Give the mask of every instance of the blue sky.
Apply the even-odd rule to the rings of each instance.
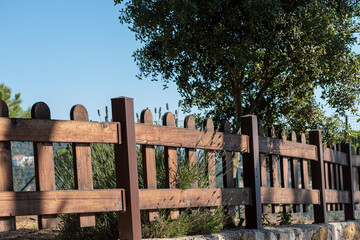
[[[138,69],[132,57],[132,52],[141,46],[127,26],[120,24],[118,19],[120,6],[114,6],[113,0],[99,1],[92,0],[60,1],[47,1],[43,0],[27,1],[0,0],[0,83],[4,83],[12,89],[13,93],[21,93],[23,101],[22,107],[30,106],[39,101],[43,101],[48,104],[54,119],[69,119],[69,113],[72,106],[81,103],[88,109],[90,119],[98,121],[97,109],[100,109],[103,115],[105,106],[111,106],[110,99],[114,97],[125,96],[134,98],[135,112],[139,112],[148,106],[153,112],[154,107],[165,107],[165,102],[169,103],[170,110],[174,111],[180,98],[175,85],[170,85],[168,89],[164,90],[161,82],[153,82],[149,80],[138,80],[136,76]]]
[[[88,110],[90,119],[96,121],[104,119],[104,106],[110,106],[110,99],[114,97],[125,96],[134,98],[135,112],[140,113],[142,109],[149,107],[152,111],[156,107],[163,107],[169,102],[170,110],[174,111],[180,98],[175,85],[171,84],[168,89],[164,90],[161,82],[153,82],[149,80],[138,80],[136,76],[138,69],[132,57],[132,52],[141,46],[127,26],[120,24],[118,19],[120,6],[114,6],[113,0],[44,1],[46,0],[26,1],[0,0],[0,83],[4,83],[12,89],[14,94],[20,92],[22,96],[24,109],[39,101],[44,101],[49,105],[53,119],[68,119],[71,107],[76,104],[83,104]],[[102,119],[97,114],[98,108],[102,113]],[[359,52],[359,47],[355,46],[354,50]],[[326,108],[327,112],[332,112]]]

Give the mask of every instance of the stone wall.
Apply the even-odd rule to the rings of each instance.
[[[175,238],[171,240],[182,240],[186,239],[191,240],[299,240],[297,239],[306,240],[360,240],[360,221],[349,221],[345,222],[336,222],[325,224],[292,225],[288,226],[270,227],[266,227],[262,230],[250,230],[244,229],[230,230],[226,230],[216,234],[210,235]]]

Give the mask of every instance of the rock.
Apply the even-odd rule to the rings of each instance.
[[[360,239],[360,230],[359,226],[354,223],[350,223],[347,227],[344,228],[343,235],[343,239],[346,240],[351,240]]]
[[[320,227],[313,235],[311,239],[312,240],[327,240],[328,236],[328,228],[326,227]]]

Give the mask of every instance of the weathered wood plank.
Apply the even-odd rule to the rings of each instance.
[[[216,188],[216,171],[215,152],[212,150],[206,150],[207,168],[207,170],[209,178],[209,187],[212,188]],[[210,133],[214,133],[214,124],[211,118],[206,118],[204,121],[204,131]]]
[[[77,121],[55,120],[33,119],[20,119],[12,118],[12,119],[0,117],[0,141],[13,141],[46,142],[68,142],[91,143],[101,142],[102,143],[119,143],[120,130],[119,123],[105,122],[89,122]]]
[[[172,147],[164,147],[165,159],[166,184],[167,189],[168,188],[176,188],[178,184],[178,171],[177,156],[177,152],[176,148]],[[170,112],[167,112],[163,117],[163,124],[164,126],[175,127],[175,119],[174,115]],[[175,219],[179,217],[180,213],[178,210],[171,210],[170,215],[171,219]]]
[[[309,181],[308,164],[308,160],[300,159],[300,168],[301,176],[302,188],[305,189],[309,189]],[[302,144],[306,144],[306,137],[304,133],[301,133],[300,136],[301,142]],[[304,204],[303,207],[303,212],[309,212],[310,210],[310,206],[306,204]]]
[[[82,190],[89,190],[93,189],[92,169],[91,152],[90,143],[72,143],[73,153],[74,175],[75,185],[75,189]],[[70,119],[76,121],[88,121],[88,113],[85,107],[81,105],[75,105],[71,110],[70,115]],[[78,225],[81,227],[90,227],[95,226],[95,214],[88,213],[90,214],[78,214],[77,217]]]
[[[360,167],[360,155],[353,155],[352,158],[353,163],[353,167]]]
[[[136,144],[156,145],[172,147],[191,148],[234,151],[241,152],[248,152],[249,147],[248,145],[249,141],[248,136],[244,135],[231,134],[227,134],[220,132],[206,132],[198,130],[194,130],[190,129],[160,126],[154,125],[154,126],[142,124],[135,124],[136,136]]]
[[[141,148],[143,165],[144,183],[144,187],[148,189],[155,189],[157,188],[156,177],[156,166],[155,151],[154,146],[148,145],[142,145]],[[152,125],[153,123],[153,117],[151,111],[148,109],[146,109],[141,112],[140,122],[146,124]],[[149,211],[145,212],[146,221],[154,221],[158,219],[159,215],[157,211]]]
[[[267,169],[266,158],[265,154],[261,153],[259,154],[260,162],[260,168],[261,186],[263,187],[267,187]],[[259,137],[265,137],[264,130],[262,126],[260,124],[259,126]],[[263,213],[267,213],[269,209],[268,204],[263,204],[262,207]]]
[[[319,204],[320,199],[319,196],[319,190],[303,189],[278,188],[265,187],[261,187],[261,200],[263,203],[274,204]]]
[[[6,141],[7,142],[0,142],[0,191],[14,191],[13,184],[13,174],[12,163],[11,150],[11,146],[10,142]],[[0,232],[16,230],[16,221],[14,216],[9,217],[0,217]],[[9,113],[7,105],[4,101],[0,100],[0,117],[9,117]]]
[[[317,147],[317,157],[318,161],[310,161],[311,166],[312,184],[312,188],[319,190],[319,199],[320,197],[319,205],[314,205],[314,219],[315,223],[327,223],[326,199],[325,192],[324,164],[323,155],[322,135],[321,130],[314,129],[309,132],[309,142]]]
[[[282,188],[288,188],[289,186],[289,165],[288,158],[286,157],[280,156],[280,170],[281,176],[282,182],[281,180]],[[284,130],[283,129],[280,133],[280,138],[283,142],[287,141],[287,132]],[[283,212],[287,212],[286,213],[290,212],[290,205],[283,205]]]
[[[270,176],[270,186],[276,188],[280,187],[279,186],[278,167],[277,160],[277,156],[275,155],[269,155]],[[269,136],[274,139],[276,138],[275,129],[274,127],[273,127],[269,129]],[[280,209],[280,206],[278,205],[273,204],[272,207],[272,212],[274,213],[278,213]]]
[[[260,152],[263,153],[273,154],[290,157],[300,158],[312,160],[317,160],[317,154],[316,147],[312,145],[298,143],[296,142],[284,141],[279,139],[275,139],[263,137],[259,137],[259,144]]]
[[[165,208],[169,209],[178,208],[201,207],[224,206],[233,206],[238,205],[251,204],[251,199],[250,188],[229,188],[223,189],[221,188],[207,189],[188,189],[184,190],[178,189],[158,189],[154,190],[146,189],[139,189],[140,209],[144,210],[157,209],[163,209]]]
[[[126,212],[118,212],[119,232],[119,239],[126,239],[141,240],[141,222],[139,205],[138,178],[137,159],[136,142],[134,120],[134,107],[132,98],[122,97],[111,99],[112,107],[112,112],[113,122],[121,122],[121,136],[124,141],[120,144],[114,144],[116,182],[117,188],[125,189],[126,193]]]
[[[191,169],[193,172],[194,170],[197,175],[197,161],[196,150],[192,148],[189,148],[185,149],[185,155],[189,162],[189,166]],[[184,126],[184,128],[196,130],[195,120],[193,116],[190,115],[185,117]],[[197,178],[193,181],[192,188],[196,188],[198,187],[198,183]]]
[[[332,149],[325,147],[324,150],[324,161],[327,162],[335,163],[343,165],[348,165],[347,159],[347,155],[345,153]]]
[[[326,202],[329,203],[350,203],[350,196],[349,191],[343,191],[330,189],[326,189],[325,191],[326,195]]]
[[[125,191],[122,189],[107,189],[105,190],[78,190],[56,191],[39,191],[17,192],[0,192],[0,216],[11,216],[34,215],[47,215],[69,213],[107,212],[108,211],[124,211],[124,201]]]
[[[46,142],[33,142],[34,154],[35,175],[36,185],[36,191],[50,191],[56,189],[55,182],[55,175],[53,153],[53,148],[52,143]],[[50,119],[50,110],[47,105],[43,102],[39,102],[34,104],[31,110],[31,117],[34,119]],[[57,228],[57,215],[38,215],[38,223],[39,229]]]
[[[298,165],[298,160],[295,158],[290,158],[291,179],[292,188],[297,189],[299,188],[299,184]],[[290,135],[291,137],[291,141],[294,143],[298,142],[297,141],[296,131],[291,131]],[[296,204],[293,204],[293,212],[300,212],[300,206]]]

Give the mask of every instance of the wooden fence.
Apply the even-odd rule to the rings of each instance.
[[[174,115],[167,112],[163,117],[163,125],[153,125],[152,113],[145,109],[141,114],[141,123],[134,123],[133,99],[122,97],[112,99],[112,110],[113,122],[89,122],[86,109],[80,105],[73,106],[69,121],[51,120],[49,109],[45,103],[36,103],[32,108],[32,119],[8,118],[8,111],[5,102],[0,102],[0,191],[0,231],[15,230],[15,216],[26,215],[39,215],[39,228],[50,228],[58,226],[56,214],[69,213],[77,213],[79,226],[86,227],[95,225],[94,212],[117,211],[119,218],[119,239],[141,239],[140,210],[144,210],[148,221],[157,221],[159,209],[169,209],[171,218],[177,218],[183,208],[226,206],[229,210],[238,205],[245,205],[246,227],[251,228],[262,228],[262,213],[269,212],[310,211],[310,205],[313,205],[315,223],[327,223],[327,212],[333,210],[344,210],[346,220],[354,219],[355,203],[360,203],[360,155],[356,155],[350,144],[346,143],[331,147],[322,146],[321,130],[310,130],[308,144],[304,134],[287,133],[283,130],[278,137],[271,128],[267,138],[258,124],[256,116],[242,116],[241,121],[241,135],[231,133],[229,121],[223,121],[219,131],[215,131],[212,119],[206,119],[202,130],[196,130],[194,118],[190,116],[186,117],[184,128],[176,127]],[[30,192],[14,192],[13,188],[10,141],[28,141],[34,143],[36,191]],[[93,190],[90,143],[114,143],[117,189]],[[72,142],[76,190],[56,191],[55,180],[52,142]],[[178,149],[183,149],[190,167],[197,165],[197,151],[201,148],[206,156],[208,184],[207,188],[200,188],[195,181],[189,189],[178,189]],[[166,176],[166,188],[158,189],[156,171],[155,147],[163,146]],[[233,151],[242,153],[244,188],[235,188],[233,176]],[[138,177],[136,144],[140,145],[143,164],[144,189],[138,188]],[[216,151],[221,153],[223,188],[216,187]]]

